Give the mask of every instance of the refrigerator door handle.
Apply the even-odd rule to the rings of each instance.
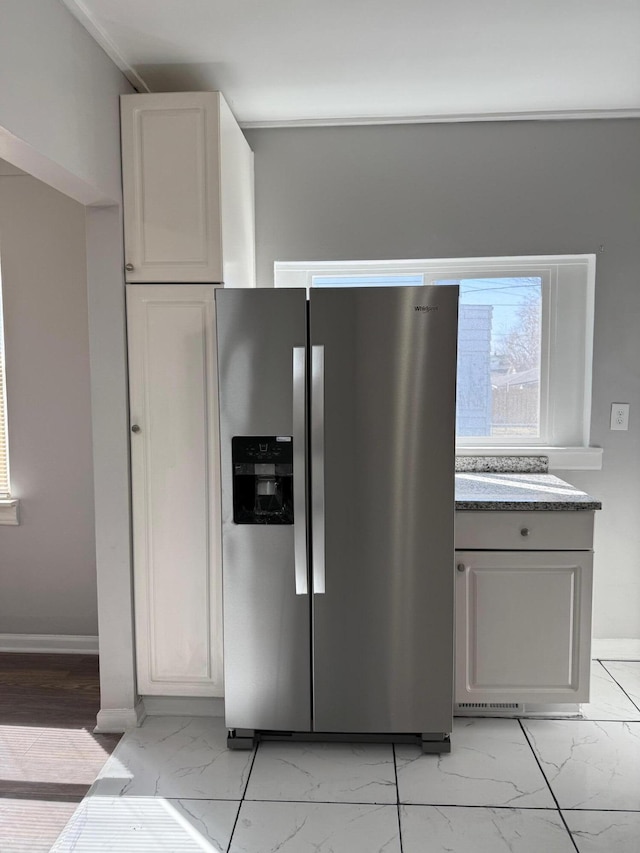
[[[325,495],[324,470],[324,345],[313,345],[311,350],[311,482],[312,486],[311,513],[313,534],[312,539],[313,594],[325,594]]]
[[[294,520],[294,558],[296,595],[308,595],[308,590],[306,523],[306,484],[305,471],[306,467],[305,430],[306,401],[305,397],[306,377],[306,347],[293,347],[293,434]]]

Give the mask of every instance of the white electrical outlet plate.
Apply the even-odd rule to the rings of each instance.
[[[629,424],[629,414],[630,404],[626,403],[612,403],[611,410],[610,430],[628,430]]]

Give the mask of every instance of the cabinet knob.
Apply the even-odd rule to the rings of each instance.
[[[529,536],[530,532],[529,528],[523,527],[520,531],[521,536],[525,537]]]
[[[458,563],[456,568],[458,572],[464,572],[466,567],[465,568],[465,564],[461,563]]]
[[[137,434],[141,432],[141,427],[137,424],[135,424],[131,426],[131,432]]]
[[[125,265],[125,269],[128,271],[133,271],[134,269],[134,265],[131,263],[126,263]]]

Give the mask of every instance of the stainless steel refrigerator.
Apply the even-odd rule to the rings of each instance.
[[[458,287],[327,288],[303,289],[218,290],[216,294],[221,448],[225,705],[230,747],[247,747],[266,733],[309,738],[417,736],[427,751],[446,751],[452,723],[455,397]]]

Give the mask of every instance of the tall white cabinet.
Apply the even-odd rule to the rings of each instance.
[[[143,695],[207,697],[223,695],[219,465],[214,286],[255,287],[254,182],[253,153],[222,95],[218,91],[127,95],[121,97],[121,133],[128,321],[134,561],[134,590],[138,692]]]
[[[220,92],[194,92],[125,95],[121,97],[121,116],[126,278],[128,282],[222,282],[233,287],[255,286],[254,186],[253,153]]]
[[[138,692],[143,695],[188,696],[221,696],[223,692],[219,472],[214,286],[208,285],[144,285],[127,285],[130,396],[135,606]]]

